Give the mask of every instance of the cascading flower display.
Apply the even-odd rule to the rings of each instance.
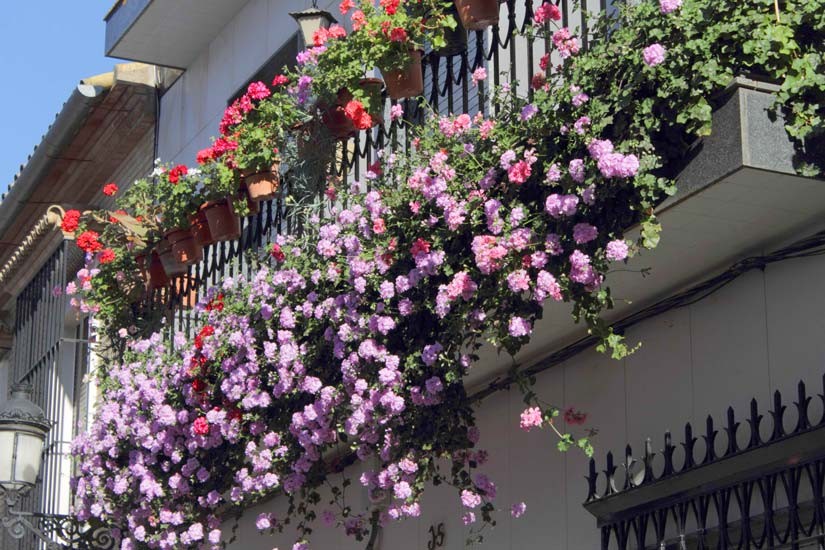
[[[243,508],[281,489],[294,505],[285,517],[264,513],[255,521],[259,529],[274,531],[294,523],[300,536],[293,548],[306,549],[315,516],[372,545],[378,528],[386,522],[421,515],[421,497],[431,482],[454,485],[465,524],[492,521],[497,486],[481,472],[487,459],[463,382],[485,340],[514,355],[528,340],[548,301],[565,301],[618,358],[631,350],[599,317],[612,303],[608,286],[611,264],[629,259],[640,246],[654,247],[659,237],[653,209],[674,187],[665,167],[676,146],[706,133],[708,98],[739,71],[754,64],[750,53],[725,62],[709,48],[700,53],[680,47],[686,27],[697,36],[708,29],[706,10],[740,21],[744,41],[767,23],[740,5],[704,0],[660,0],[621,9],[621,26],[608,17],[602,23],[616,43],[605,41],[582,55],[578,39],[566,28],[544,31],[562,63],[554,67],[546,55],[529,103],[507,87],[492,91],[490,111],[436,117],[414,131],[407,156],[384,151],[366,173],[369,185],[330,186],[300,235],[277,237],[249,276],[228,277],[199,304],[200,324],[193,339],[177,333],[167,342],[158,334],[130,341],[122,361],[106,370],[99,409],[89,433],[78,438],[77,516],[113,525],[123,548],[219,547],[223,514],[233,507]],[[546,405],[520,377],[526,405],[519,424],[526,430],[550,427],[559,436],[559,448],[592,451],[585,412]],[[224,114],[220,138],[198,157],[207,175],[215,162],[231,175],[236,155],[257,155],[231,139],[246,114],[274,102],[272,91],[258,82]],[[331,491],[339,508],[320,510],[320,488],[357,461],[362,471],[356,482],[375,505],[362,511],[342,506],[349,477]],[[698,91],[670,82],[665,67],[701,66],[723,71]],[[292,108],[320,92],[305,74],[275,81]],[[345,48],[349,37],[336,29],[315,37],[321,43],[298,56],[310,64],[327,48]],[[90,260],[107,254],[95,235],[84,233],[77,238]],[[761,57],[764,71],[786,74],[790,63],[772,54]],[[800,37],[811,35],[816,11],[800,7]],[[402,13],[402,0],[381,0],[382,18]],[[639,55],[652,28],[662,50]],[[536,12],[541,25],[559,18],[545,3]],[[526,513],[525,503],[505,503],[514,518]],[[641,237],[631,242],[624,231],[639,223]],[[97,275],[88,265],[79,280],[84,286]],[[815,133],[817,125],[798,123],[796,133]],[[352,120],[363,118],[358,105],[351,105]],[[340,12],[349,13],[357,4],[344,1]],[[488,76],[477,70],[472,79],[477,85]]]

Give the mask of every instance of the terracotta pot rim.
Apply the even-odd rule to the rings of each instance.
[[[221,199],[212,200],[204,202],[199,208],[199,210],[206,210],[232,202],[230,197],[225,197]]]

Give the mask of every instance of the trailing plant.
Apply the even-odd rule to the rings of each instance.
[[[130,342],[126,360],[110,368],[100,409],[90,433],[76,441],[80,475],[76,482],[79,519],[97,518],[118,528],[123,548],[220,546],[222,514],[233,507],[244,508],[283,489],[292,504],[286,516],[260,515],[257,525],[266,532],[294,524],[300,536],[294,548],[306,549],[318,514],[372,547],[382,523],[420,515],[420,497],[432,483],[454,485],[468,525],[494,523],[496,485],[479,471],[487,460],[463,382],[484,341],[514,355],[529,339],[536,322],[553,302],[567,302],[615,358],[632,351],[600,316],[613,305],[608,285],[610,270],[642,247],[655,248],[660,234],[653,210],[675,187],[674,177],[695,141],[709,133],[713,106],[735,75],[757,72],[779,83],[778,106],[796,143],[802,173],[821,173],[825,159],[817,149],[823,132],[825,1],[779,3],[779,18],[773,0],[658,0],[623,6],[594,24],[601,38],[585,53],[568,29],[558,28],[547,36],[560,65],[544,56],[530,102],[506,86],[493,94],[492,116],[478,115],[432,116],[415,133],[409,156],[385,151],[367,173],[368,186],[336,187],[322,206],[328,216],[309,218],[302,234],[278,237],[251,277],[231,277],[209,291],[201,306],[203,323],[192,340],[179,333],[168,344],[158,335]],[[519,424],[524,429],[548,428],[556,434],[559,448],[593,452],[584,414],[543,402],[526,379],[517,377],[526,405]],[[205,174],[234,169],[235,136],[224,135],[202,157]],[[358,480],[375,504],[361,511],[347,507],[342,496],[352,482],[345,466],[359,461],[364,472]],[[338,92],[303,74],[291,90],[300,106],[320,94]],[[557,6],[540,4],[530,34],[544,34],[546,23],[560,19]],[[328,506],[322,503],[320,488],[334,485]],[[625,232],[638,223],[641,237],[631,242]],[[524,514],[524,503],[515,502],[512,515]],[[329,49],[309,52],[320,62]],[[339,44],[357,44],[343,35]]]

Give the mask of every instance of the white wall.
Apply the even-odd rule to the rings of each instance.
[[[626,442],[639,451],[645,439],[651,437],[655,451],[661,448],[664,430],[672,430],[678,440],[686,421],[702,431],[708,413],[720,423],[729,404],[735,408],[739,419],[747,414],[750,398],[757,397],[763,412],[769,408],[772,391],[782,390],[786,403],[792,402],[799,379],[807,381],[809,395],[822,391],[822,375],[825,371],[825,293],[817,290],[825,275],[825,257],[789,260],[769,266],[765,271],[751,271],[709,297],[693,305],[646,320],[629,331],[627,338],[643,342],[643,348],[624,361],[615,361],[589,350],[543,373],[537,381],[540,396],[563,407],[572,406],[589,412],[592,425],[601,431],[594,442],[601,467],[607,450],[612,450],[620,463]],[[519,393],[515,390],[494,395],[479,406],[478,420],[482,433],[482,444],[492,455],[486,471],[499,485],[498,505],[506,509],[514,502],[525,500],[529,512],[518,521],[503,512],[483,548],[530,550],[597,548],[599,537],[595,521],[581,506],[586,494],[586,459],[579,453],[560,454],[548,432],[524,433],[518,429],[518,416],[523,407]],[[398,550],[426,548],[428,527],[443,521],[447,527],[446,548],[458,550],[463,544],[466,529],[461,525],[458,498],[451,490],[439,488],[426,496],[420,520],[391,525],[385,534],[381,548]],[[291,547],[290,537],[271,538],[257,534],[253,522],[259,511],[276,511],[284,504],[277,501],[252,509],[241,519],[241,538],[232,548],[253,550]],[[358,544],[319,525],[313,549],[359,548]],[[812,401],[812,417],[819,418],[821,404]]]
[[[170,89],[162,96],[159,129],[159,156],[163,162],[194,163],[197,151],[209,145],[210,137],[218,134],[218,124],[229,99],[299,28],[287,12],[304,10],[311,4],[304,0],[251,0],[226,26]],[[321,0],[319,7],[327,5],[330,12],[338,14],[337,4]]]

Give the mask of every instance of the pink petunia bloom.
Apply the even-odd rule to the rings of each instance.
[[[652,67],[656,66],[664,62],[666,55],[666,49],[661,44],[655,43],[643,49],[643,59],[646,65]]]
[[[663,14],[668,14],[673,12],[680,8],[682,4],[682,0],[659,0],[660,8],[660,12]]]
[[[472,74],[472,80],[473,84],[477,86],[479,82],[486,80],[487,76],[486,68],[482,67],[477,67]]]

